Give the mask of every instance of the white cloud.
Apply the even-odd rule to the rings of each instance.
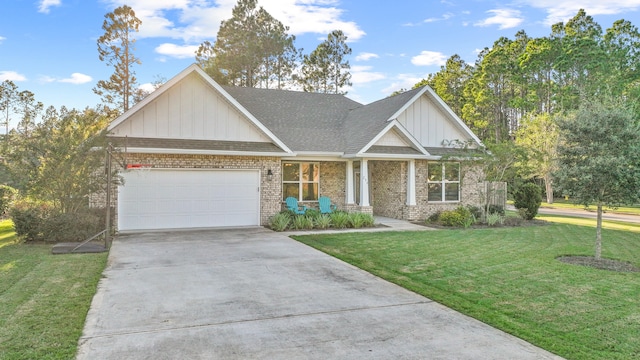
[[[39,77],[39,81],[43,83],[51,83],[56,81],[57,80],[53,77],[44,75]]]
[[[205,39],[215,38],[221,21],[231,17],[231,11],[237,2],[236,0],[199,1],[189,0],[108,0],[113,7],[127,4],[135,10],[137,16],[143,23],[137,36],[138,38],[165,37],[177,39],[182,39],[187,42],[199,42]],[[261,0],[258,5],[263,7],[274,17],[290,28],[289,33],[293,35],[308,33],[327,34],[336,29],[342,30],[351,42],[359,39],[366,34],[355,22],[343,20],[344,10],[338,7],[340,1],[334,0]]]
[[[403,89],[407,90],[412,89],[414,85],[427,77],[428,75],[421,76],[414,74],[399,74],[393,82],[387,87],[381,90],[381,93],[388,96],[394,92]]]
[[[428,18],[423,21],[425,23],[429,23],[447,20],[453,17],[453,14],[451,13],[445,13],[440,17],[436,17]]]
[[[58,80],[60,81],[59,82],[66,83],[77,84],[75,85],[84,84],[92,81],[92,77],[81,73],[73,73],[72,72],[71,77]]]
[[[5,39],[6,41],[6,37],[0,36],[0,45]]]
[[[600,15],[611,15],[634,11],[640,9],[640,0],[609,0],[605,1],[599,0],[583,0],[579,2],[572,0],[524,0],[523,2],[534,8],[544,9],[548,14],[544,21],[545,25],[551,25],[560,22],[565,22],[575,16],[579,9],[585,9],[586,13],[591,16]]]
[[[379,55],[378,55],[374,53],[362,52],[356,56],[355,61],[367,61],[374,58],[379,58]]]
[[[150,83],[144,83],[146,84],[141,84],[138,88],[146,93],[150,93],[156,90],[156,86]]]
[[[476,26],[485,27],[493,25],[499,25],[499,29],[507,29],[515,27],[521,24],[524,20],[521,15],[521,12],[517,10],[507,9],[493,9],[486,12],[494,15],[485,19],[474,24]]]
[[[199,46],[195,45],[187,45],[181,46],[169,43],[164,43],[155,48],[155,52],[159,54],[174,57],[180,59],[190,58],[194,58]]]
[[[369,71],[373,68],[370,66],[352,66],[350,70],[351,76],[352,74],[351,81],[354,85],[362,84],[379,80],[385,79],[386,77],[383,73]]]
[[[61,0],[41,0],[39,4],[39,6],[38,11],[42,13],[49,13],[51,7],[56,6],[60,6],[61,4]]]
[[[25,76],[14,71],[0,71],[0,81],[4,81],[6,80],[18,82],[16,81],[26,81],[27,79]]]
[[[422,51],[420,55],[414,56],[411,60],[412,64],[419,66],[445,65],[447,59],[446,55],[439,52],[427,51]]]

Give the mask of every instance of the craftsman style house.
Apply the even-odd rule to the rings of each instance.
[[[117,192],[117,227],[121,231],[232,226],[266,225],[272,216],[282,210],[284,198],[292,196],[311,208],[317,204],[318,196],[327,196],[341,209],[410,220],[423,219],[433,212],[479,202],[477,171],[472,171],[450,154],[459,150],[451,144],[465,143],[471,148],[482,147],[481,142],[461,120],[429,87],[422,87],[366,105],[361,104],[341,95],[220,86],[197,66],[193,64],[112,122],[108,129],[111,143],[118,147],[126,165],[121,171],[124,182]]]

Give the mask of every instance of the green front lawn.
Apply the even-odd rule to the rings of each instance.
[[[101,274],[106,264],[107,253],[93,254],[51,255],[51,245],[34,245],[17,243],[10,220],[0,221],[0,359],[74,359],[87,313]]]
[[[595,233],[594,228],[565,224],[554,224],[548,226],[463,230],[442,230],[417,232],[325,234],[294,237],[299,241],[321,250],[372,273],[526,340],[532,343],[569,359],[623,359],[640,358],[640,273],[618,273],[562,263],[555,258],[566,254],[592,256]],[[640,267],[640,233],[605,229],[603,233],[603,257],[631,262]]]

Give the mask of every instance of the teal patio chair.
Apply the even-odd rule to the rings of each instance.
[[[337,209],[337,207],[335,204],[331,204],[331,201],[329,197],[325,196],[320,196],[318,200],[320,213],[323,214],[327,214],[331,213]]]
[[[297,199],[293,197],[287,197],[285,200],[287,207],[287,209],[295,213],[296,214],[301,214],[301,215],[305,214],[306,210],[307,210],[306,206],[299,206],[298,203]]]

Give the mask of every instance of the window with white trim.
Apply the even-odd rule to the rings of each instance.
[[[282,177],[283,201],[288,197],[293,197],[301,201],[317,201],[319,192],[319,163],[303,162],[284,162],[282,165]]]
[[[454,162],[428,162],[428,202],[460,202],[460,163]]]

